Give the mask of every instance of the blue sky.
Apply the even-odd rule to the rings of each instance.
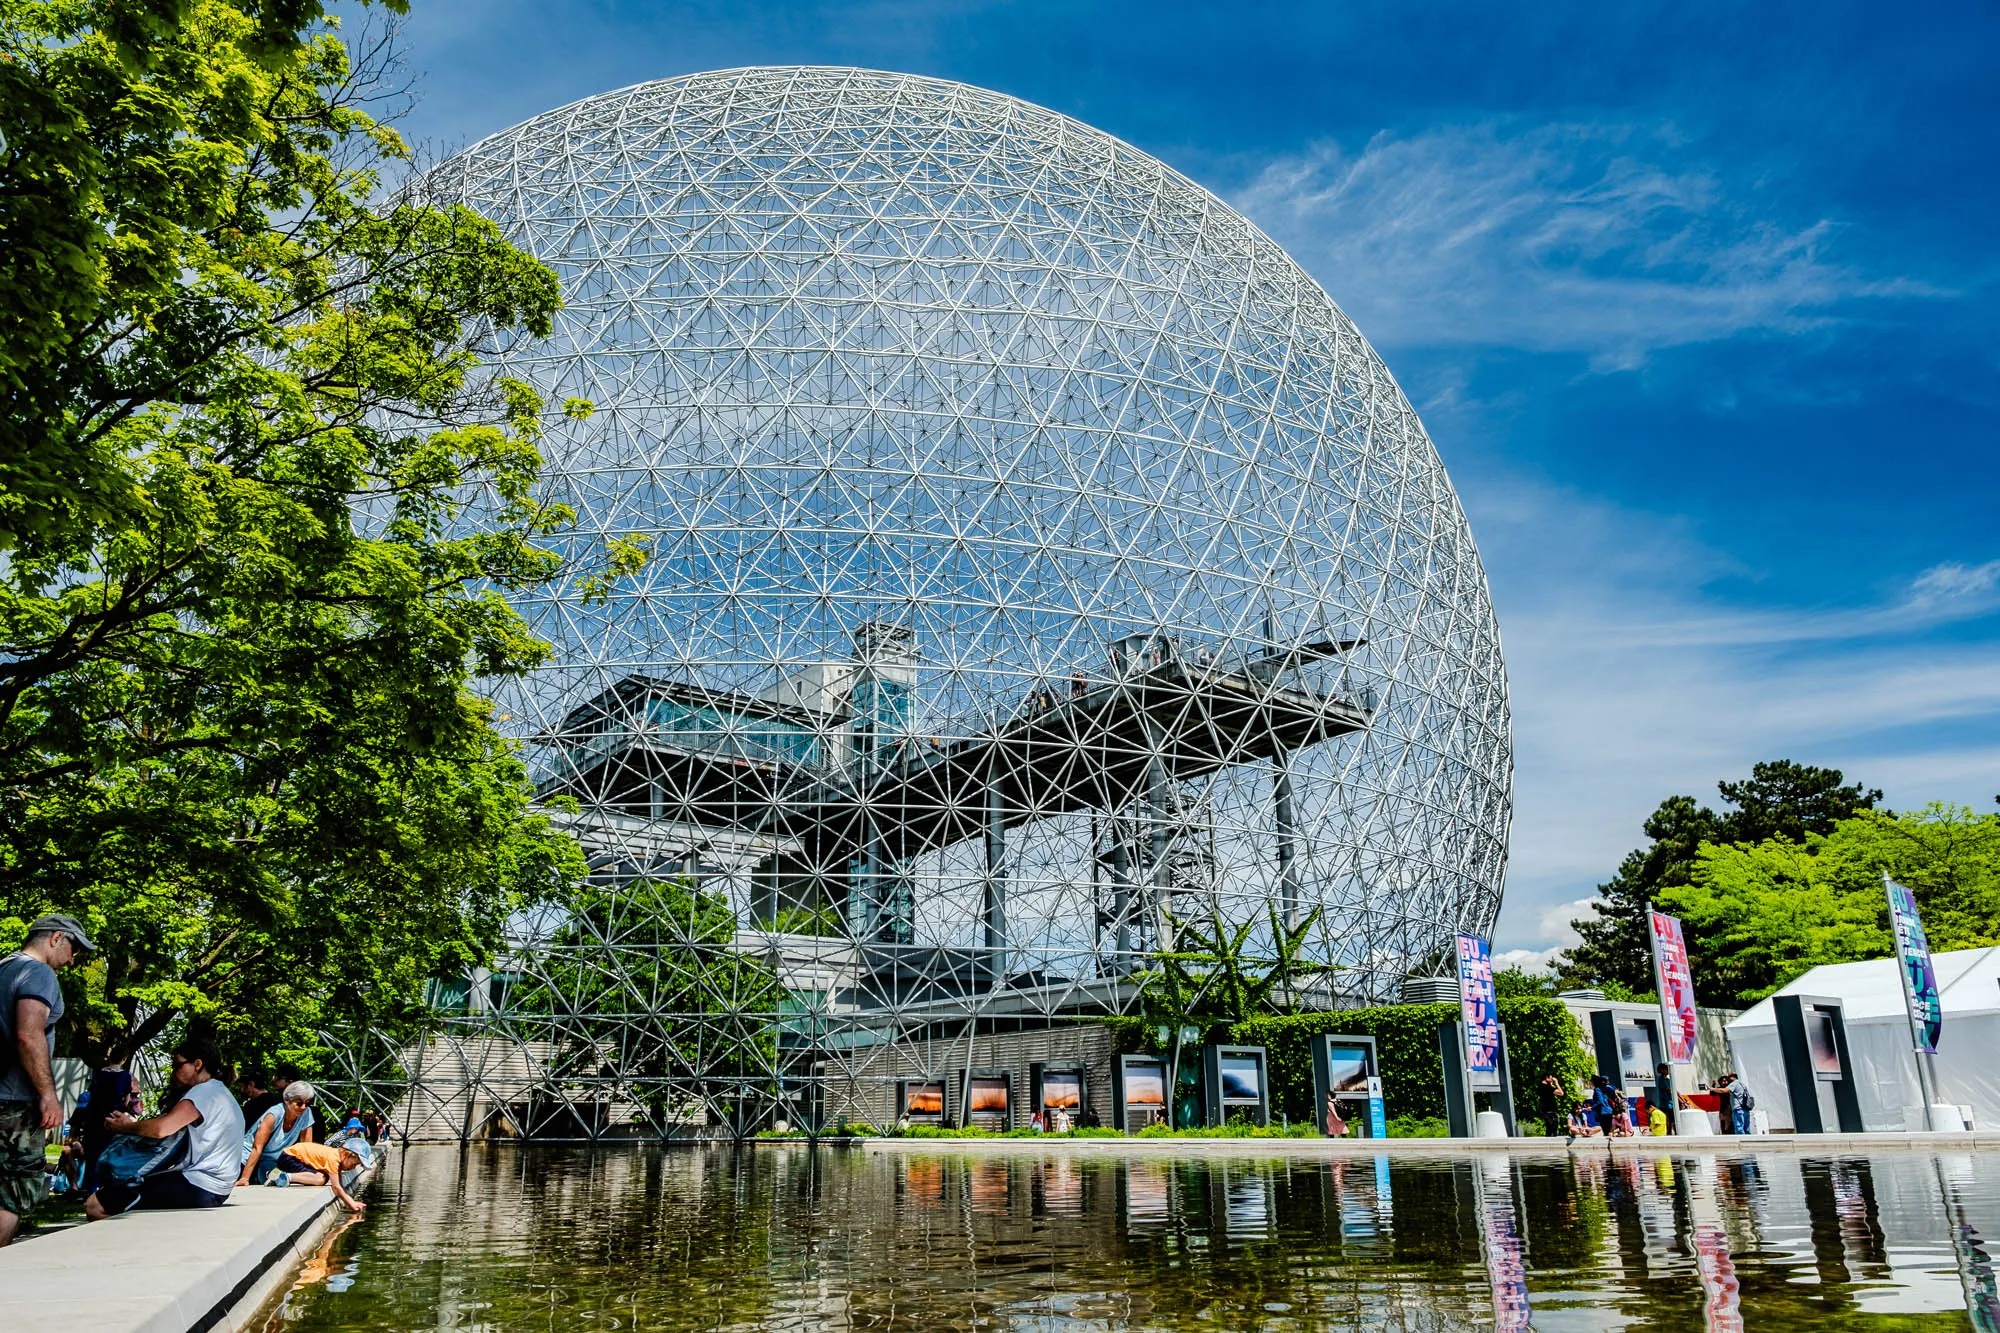
[[[1164,159],[1243,209],[1317,276],[1383,355],[1426,420],[1465,501],[1493,583],[1509,663],[1517,752],[1516,820],[1509,883],[1496,944],[1523,954],[1561,944],[1569,905],[1611,871],[1654,804],[1779,756],[1844,768],[1904,807],[1944,798],[1991,811],[2000,781],[2000,336],[1995,330],[2000,257],[2000,11],[1988,4],[1560,6],[1046,4],[708,4],[415,0],[404,38],[423,96],[405,130],[445,151],[575,98],[651,78],[756,63],[853,64],[953,78],[1003,91],[1078,117]]]

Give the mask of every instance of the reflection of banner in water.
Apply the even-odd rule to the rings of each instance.
[[[1511,1168],[1504,1162],[1484,1165],[1474,1177],[1479,1190],[1482,1237],[1494,1310],[1494,1327],[1499,1330],[1531,1329],[1531,1306],[1526,1280],[1524,1250],[1515,1211]]]
[[[1690,1217],[1692,1222],[1690,1239],[1704,1296],[1705,1329],[1710,1333],[1742,1333],[1745,1327],[1741,1311],[1740,1287],[1720,1208],[1711,1183],[1716,1166],[1713,1158],[1704,1158],[1697,1162],[1688,1162],[1683,1175],[1686,1182]],[[1669,1179],[1663,1171],[1663,1184]]]
[[[1933,1163],[1944,1197],[1949,1233],[1970,1323],[1976,1333],[2000,1333],[2000,1279],[1996,1279],[1995,1264],[1979,1233],[1968,1221],[1960,1185],[1971,1180],[1970,1158],[1953,1159],[1962,1166],[1950,1173],[1946,1172],[1943,1160],[1934,1158]]]
[[[1720,1224],[1715,1222],[1697,1222],[1693,1229],[1693,1244],[1705,1301],[1705,1327],[1709,1333],[1741,1333],[1745,1326],[1740,1310],[1740,1285],[1736,1276],[1726,1234]]]

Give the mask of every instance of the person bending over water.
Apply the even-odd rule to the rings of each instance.
[[[280,1187],[292,1185],[310,1186],[329,1185],[335,1195],[350,1212],[360,1213],[366,1206],[352,1196],[347,1186],[367,1163],[356,1145],[350,1144],[337,1147],[301,1141],[282,1152],[263,1183]]]

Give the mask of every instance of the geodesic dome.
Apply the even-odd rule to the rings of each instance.
[[[510,356],[503,369],[597,406],[588,422],[558,424],[546,444],[548,492],[580,515],[568,541],[581,569],[608,538],[645,538],[651,562],[599,604],[574,580],[517,600],[557,657],[501,701],[534,745],[542,791],[581,803],[572,821],[609,882],[668,868],[727,900],[747,936],[763,932],[798,1004],[827,1016],[935,1013],[1130,1007],[1128,977],[1196,918],[1304,924],[1307,957],[1338,965],[1342,995],[1384,999],[1411,965],[1492,924],[1503,880],[1512,770],[1504,676],[1488,589],[1462,510],[1423,426],[1379,358],[1312,278],[1242,216],[1159,161],[1076,121],[1003,95],[938,80],[850,69],[761,67],[664,80],[589,98],[484,140],[443,166],[432,186],[483,211],[560,275],[567,303],[550,338]]]

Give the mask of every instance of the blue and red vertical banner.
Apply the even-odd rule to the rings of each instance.
[[[1653,947],[1657,990],[1660,1002],[1668,1059],[1672,1064],[1691,1064],[1695,1059],[1698,1023],[1689,956],[1681,924],[1676,917],[1649,910],[1649,928]]]
[[[1884,875],[1893,933],[1902,974],[1904,992],[1915,1045],[1919,1052],[1934,1055],[1941,1032],[1943,1014],[1940,993],[1927,939],[1912,891]]]
[[[1474,1073],[1498,1074],[1500,1036],[1496,994],[1488,940],[1478,936],[1459,934],[1457,938],[1462,1017],[1466,1036],[1467,1069]]]

